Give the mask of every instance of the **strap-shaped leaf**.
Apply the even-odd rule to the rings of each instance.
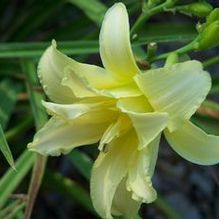
[[[11,151],[7,142],[2,128],[0,124],[0,149],[2,152],[7,161],[10,165],[10,166],[14,168],[14,161]]]
[[[8,79],[4,79],[0,84],[0,123],[3,129],[5,129],[12,113],[16,103],[16,98],[17,94],[20,89],[20,86],[14,82]]]

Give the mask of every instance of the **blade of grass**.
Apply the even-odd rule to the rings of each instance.
[[[207,68],[211,66],[216,65],[219,63],[219,55],[218,55],[216,56],[215,56],[211,58],[204,61],[203,64],[204,67]]]
[[[35,42],[33,43],[0,43],[0,58],[22,58],[39,57],[51,43],[52,42]],[[99,42],[96,40],[92,40],[87,41],[75,41],[63,42],[65,41],[58,42],[58,46],[60,50],[61,51],[67,55],[78,55],[98,53],[99,51]],[[159,35],[155,36],[145,36],[138,39],[139,40],[133,43],[133,47],[135,46],[144,45],[151,42],[163,43],[178,42],[187,42],[193,40],[195,36],[194,34],[182,35],[183,34],[179,35],[174,34],[174,35],[163,36]]]
[[[9,164],[13,169],[15,169],[13,156],[12,155],[11,151],[7,142],[2,128],[0,124],[0,149],[2,152],[5,158]]]
[[[44,181],[44,186],[48,187],[48,189],[53,189],[51,190],[57,191],[64,195],[67,198],[78,203],[79,204],[93,214],[96,215],[96,213],[92,205],[90,197],[87,191],[74,181],[70,179],[65,177],[58,173],[51,173],[53,172],[47,170],[45,176],[43,183]]]
[[[25,205],[26,204],[22,203],[20,204],[13,209],[11,213],[9,213],[6,217],[5,215],[4,219],[12,219],[16,216],[19,211],[25,207]]]
[[[3,129],[5,129],[16,104],[16,100],[17,94],[20,89],[20,88],[19,84],[16,83],[11,80],[7,79],[4,79],[0,84],[0,100],[1,98],[0,105],[0,123]]]
[[[16,213],[15,217],[16,215],[15,219],[24,219],[24,214],[22,210],[20,210]]]
[[[172,219],[183,219],[183,217],[168,203],[165,199],[160,196],[159,195],[154,203],[155,206],[159,209],[165,214],[167,218]]]
[[[25,73],[27,80],[27,90],[29,95],[30,101],[31,106],[35,122],[36,129],[38,130],[44,125],[47,120],[47,114],[42,106],[41,102],[43,98],[44,97],[42,93],[40,93],[35,90],[33,90],[33,86],[37,86],[39,83],[37,78],[36,69],[35,65],[34,65],[33,61],[29,60],[22,60],[21,65],[24,73]],[[47,159],[48,158],[41,155],[37,155],[37,156],[32,173],[31,181],[30,181],[27,198],[27,203],[25,211],[25,219],[29,219],[31,216],[34,204],[41,184],[45,169]]]
[[[100,25],[103,19],[105,13],[107,9],[107,8],[101,1],[95,0],[89,0],[89,4],[87,0],[69,0],[67,1],[73,4],[82,10],[87,16],[88,17],[98,25]]]
[[[53,16],[54,16],[54,14],[64,6],[66,2],[62,0],[55,0],[57,1],[50,0],[52,1],[47,0],[40,4],[36,4],[35,6],[31,8],[31,15],[27,17],[26,18],[21,24],[17,30],[13,32],[13,36],[11,38],[14,42],[15,40],[19,41],[23,40],[29,36],[46,21]]]
[[[23,132],[27,129],[29,128],[32,123],[33,119],[32,116],[27,116],[25,119],[14,127],[5,132],[5,136],[8,141],[12,140],[15,137],[22,132]]]
[[[5,208],[0,211],[0,218],[2,218],[6,215],[15,207],[22,202],[19,200],[15,200],[13,201],[6,206]]]
[[[47,114],[41,102],[42,101],[44,97],[43,93],[33,89],[34,87],[39,86],[39,82],[37,77],[36,68],[36,67],[32,60],[22,60],[21,62],[21,66],[24,74],[26,75],[26,79],[27,83],[26,84],[30,102],[31,107],[33,114],[34,119],[36,127],[37,130],[41,128],[45,123],[47,120]]]
[[[4,205],[10,196],[12,192],[16,189],[19,184],[23,179],[26,175],[32,166],[35,160],[35,154],[31,152],[27,151],[25,151],[19,158],[15,163],[15,165],[16,171],[15,171],[12,169],[8,170],[5,174],[0,180],[0,208]]]
[[[83,176],[89,181],[91,173],[91,171],[93,163],[92,159],[86,154],[79,151],[80,150],[75,149],[68,155],[67,155],[70,160],[76,168],[80,173]]]
[[[19,200],[15,200],[13,201],[5,208],[1,210],[0,214],[0,218],[4,218],[4,219],[13,212],[15,211],[13,210],[18,208],[16,207],[20,207],[19,206],[24,204],[23,201]]]

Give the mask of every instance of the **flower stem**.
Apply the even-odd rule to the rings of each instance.
[[[167,218],[172,219],[183,219],[182,215],[179,214],[166,200],[159,196],[158,197],[154,203],[154,205],[162,211],[167,217]]]
[[[158,13],[160,13],[166,9],[171,8],[175,3],[174,1],[168,0],[165,2],[164,3],[152,8],[148,8],[145,10],[143,10],[141,14],[136,21],[131,30],[131,37],[133,37],[133,35],[137,33],[144,23],[146,21],[152,16]]]
[[[206,68],[219,63],[219,55],[216,56],[211,58],[203,62],[203,64],[204,68]]]
[[[45,111],[42,106],[41,102],[43,98],[42,94],[38,92],[39,91],[33,89],[34,86],[38,85],[38,81],[35,70],[35,66],[33,62],[29,60],[24,60],[21,64],[24,73],[25,73],[27,80],[27,89],[30,100],[31,106],[33,112],[35,123],[36,129],[39,130],[44,124],[47,120],[47,115]],[[48,158],[41,155],[37,155],[36,159],[32,173],[31,181],[29,187],[27,197],[27,203],[25,211],[25,219],[29,219],[31,216],[36,197],[38,193],[44,173],[47,159]]]
[[[189,52],[194,50],[195,48],[196,42],[196,38],[195,40],[188,44],[176,50],[165,53],[157,56],[152,59],[151,61],[156,61],[161,60],[166,58],[172,53],[174,53],[172,52],[179,54],[177,55],[181,55]]]

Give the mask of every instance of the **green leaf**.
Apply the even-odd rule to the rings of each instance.
[[[93,21],[98,25],[100,25],[103,19],[105,13],[107,9],[107,8],[101,1],[97,0],[89,0],[89,2],[86,0],[68,0],[69,2],[73,4],[79,8]]]
[[[16,171],[15,171],[12,169],[8,170],[5,174],[0,180],[0,208],[4,205],[10,196],[12,192],[16,189],[19,184],[26,175],[30,169],[32,167],[35,160],[35,158],[36,154],[28,151],[25,151],[19,158],[15,163],[15,165]]]
[[[19,211],[25,207],[25,205],[26,204],[22,203],[18,205],[8,214],[8,215],[3,218],[6,219],[12,219],[16,216],[18,212],[21,212]]]
[[[16,99],[18,91],[20,90],[20,86],[14,82],[8,79],[4,79],[0,84],[0,123],[3,129],[7,128],[6,127],[10,117],[14,109],[16,103]]]
[[[7,142],[2,128],[0,124],[0,149],[2,152],[7,161],[12,168],[15,169],[13,156],[12,155],[11,151]]]
[[[39,83],[36,72],[36,67],[33,62],[34,61],[29,60],[25,59],[27,60],[22,60],[21,65],[23,71],[26,76],[27,83],[26,84],[32,111],[34,117],[35,123],[37,130],[41,128],[45,123],[46,122],[48,117],[46,112],[41,102],[43,100],[44,96],[43,92],[38,92],[33,89],[34,86],[39,86]]]
[[[34,43],[1,43],[0,46],[0,58],[9,58],[13,57],[20,58],[40,57],[45,50],[50,44],[51,46],[51,42],[38,42]],[[99,49],[98,41],[74,41],[70,42],[58,42],[58,49],[67,55],[80,55],[84,54],[88,55],[89,54],[98,53]]]
[[[177,212],[177,210],[171,206],[169,202],[160,196],[158,195],[157,199],[156,200],[153,205],[154,205],[163,212],[166,217],[166,218],[173,219],[183,219],[182,215]]]
[[[0,43],[0,58],[21,58],[40,57],[45,50],[52,42],[33,42],[31,43]],[[99,42],[96,40],[92,40],[82,41],[77,40],[73,41],[65,41],[57,42],[59,50],[67,55],[81,55],[85,54],[85,55],[97,53],[99,52]],[[167,35],[155,34],[157,35],[148,34],[140,36],[136,42],[133,42],[133,47],[146,44],[152,42],[166,43],[175,42],[187,42],[192,40],[195,38],[195,34],[179,34],[172,32]]]
[[[19,21],[23,15],[27,15],[29,12],[29,16],[26,16],[24,20],[17,25],[17,28],[13,29],[12,33],[11,34],[11,39],[20,41],[23,40],[33,33],[41,26],[46,22],[51,19],[52,20],[58,10],[61,10],[62,8],[66,3],[65,1],[61,0],[52,1],[47,0],[42,3],[36,3],[36,6],[35,4],[33,8],[31,5],[31,10],[27,12],[27,10],[20,15],[17,19]],[[12,29],[14,25],[13,23],[12,27]]]
[[[41,103],[44,97],[43,93],[33,89],[34,86],[39,86],[39,82],[36,71],[36,67],[33,61],[31,60],[26,59],[21,61],[21,66],[24,73],[26,77],[27,83],[26,82],[27,88],[27,90],[35,122],[36,129],[39,130],[46,122],[48,117],[46,112],[44,108]],[[32,173],[31,180],[29,186],[27,197],[26,207],[25,212],[25,218],[30,218],[31,216],[35,200],[39,190],[44,173],[46,165],[47,159],[48,158],[39,154],[38,153],[34,167]]]
[[[169,28],[169,23],[159,23],[157,24],[147,24],[147,28],[145,28],[139,33],[136,44],[140,43],[141,45],[145,40],[148,42],[156,42],[158,43],[163,42],[161,43],[177,42],[181,43],[188,42],[194,40],[197,35],[197,32],[193,25],[189,24],[181,24],[175,23],[177,24],[171,24],[171,28]]]
[[[0,214],[0,218],[8,219],[11,218],[11,219],[14,218],[15,214],[16,216],[18,212],[20,212],[21,209],[24,208],[24,202],[21,200],[13,200],[10,204],[3,209],[1,210]]]
[[[76,168],[81,174],[83,176],[88,180],[90,179],[91,171],[93,163],[92,159],[86,154],[82,152],[78,151],[80,150],[74,149],[68,156],[68,157],[73,164]]]
[[[96,213],[92,205],[90,197],[87,191],[74,181],[66,177],[65,177],[58,173],[53,173],[47,170],[45,175],[43,183],[49,188],[47,189],[51,189],[57,192],[57,191],[64,195],[67,198],[73,201],[75,201],[89,211],[95,215],[96,215]]]

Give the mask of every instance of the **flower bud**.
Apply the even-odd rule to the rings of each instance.
[[[206,17],[213,9],[213,8],[209,3],[205,2],[195,2],[197,3],[193,3],[179,7],[178,11],[179,10],[182,14],[183,13],[191,15],[194,15],[198,17]]]
[[[196,49],[201,50],[203,50],[211,48],[217,46],[219,43],[219,21],[214,21],[214,22],[204,28],[204,30],[200,33],[199,38],[199,40],[197,42]]]
[[[206,26],[214,22],[215,21],[219,21],[219,8],[216,8],[208,15],[206,23]]]

